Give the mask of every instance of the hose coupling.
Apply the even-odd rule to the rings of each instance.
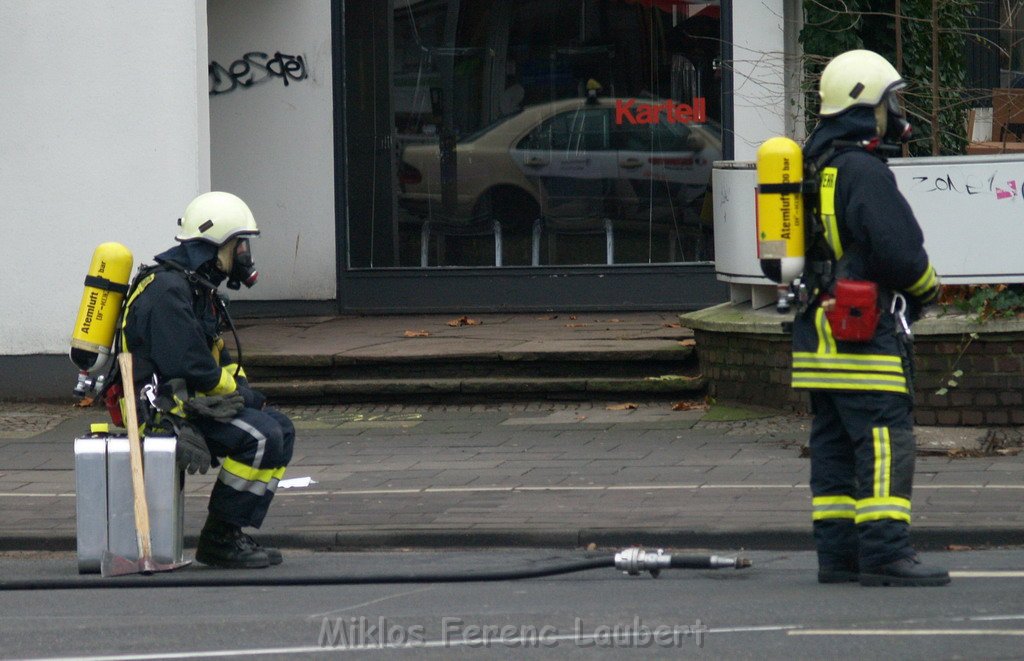
[[[671,556],[664,553],[663,549],[659,549],[655,552],[650,552],[638,547],[632,547],[619,552],[615,555],[615,564],[616,568],[631,576],[637,576],[648,570],[653,578],[657,578],[660,573],[661,569],[671,567]]]

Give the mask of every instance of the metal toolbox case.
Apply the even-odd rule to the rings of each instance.
[[[128,438],[122,435],[102,433],[79,438],[74,442],[76,487],[77,555],[79,573],[98,573],[104,552],[108,550],[113,554],[134,560],[139,559],[134,514]],[[183,556],[184,498],[184,471],[178,469],[175,459],[176,438],[164,436],[150,436],[143,440],[143,460],[146,493],[150,520],[153,559],[160,563],[182,562]]]

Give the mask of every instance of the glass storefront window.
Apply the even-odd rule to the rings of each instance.
[[[362,243],[390,234],[394,255],[371,266],[437,267],[663,263],[702,261],[713,259],[709,187],[713,161],[722,157],[719,79],[713,64],[721,58],[718,3],[675,0],[392,0],[389,41],[390,63],[374,63],[390,72],[376,79],[377,98],[390,99],[391,126],[377,125],[390,148],[393,204],[374,204],[369,224],[350,225],[351,254],[370,254]]]

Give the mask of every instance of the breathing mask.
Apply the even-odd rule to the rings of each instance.
[[[218,269],[227,274],[227,288],[237,290],[244,284],[247,288],[251,288],[256,282],[258,278],[258,273],[255,268],[248,238],[239,238],[228,242],[218,250],[217,261]]]
[[[912,127],[906,118],[905,112],[894,88],[887,93],[881,104],[876,109],[876,116],[879,122],[879,134],[883,142],[895,145],[899,145],[908,141],[912,132]]]

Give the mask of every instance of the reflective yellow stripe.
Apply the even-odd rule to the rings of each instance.
[[[246,378],[246,374],[243,368],[242,368],[236,363],[232,363],[224,366],[223,367],[237,377]]]
[[[213,356],[215,363],[219,365],[220,363],[220,357],[223,350],[225,344],[223,338],[218,336],[214,341],[211,348],[211,353]]]
[[[247,465],[231,458],[224,458],[222,461],[222,469],[248,482],[261,482],[268,483],[272,480],[279,480],[285,473],[286,467],[273,468],[267,469],[258,469]]]
[[[90,423],[90,433],[95,434],[110,433],[111,429],[111,423]]]
[[[817,371],[794,370],[794,382],[798,377],[802,380],[813,379],[828,382],[842,382],[859,383],[870,382],[885,385],[906,387],[906,378],[902,375],[893,375],[870,372],[859,372],[855,371],[841,372]]]
[[[214,388],[205,393],[198,393],[201,395],[223,395],[231,393],[237,390],[237,385],[234,377],[230,371],[222,367],[220,379]]]
[[[874,456],[874,466],[873,493],[876,498],[885,498],[889,496],[891,476],[891,448],[889,431],[888,427],[877,427],[872,429]]]
[[[793,367],[797,368],[825,370],[829,369],[898,374],[903,374],[902,362],[899,356],[893,356],[878,354],[852,354],[848,353],[820,354],[808,352],[793,352]]]
[[[908,393],[905,376],[888,375],[875,373],[799,371],[794,370],[792,377],[792,387],[806,389],[822,389],[868,391],[878,391],[902,393]]]
[[[906,290],[915,297],[920,297],[927,293],[937,285],[938,277],[933,267],[930,263],[920,278]]]
[[[798,389],[872,391],[909,393],[900,356],[881,354],[840,353],[823,309],[819,308],[815,310],[815,325],[818,341],[816,352],[794,351],[793,355],[791,387]]]
[[[819,343],[817,349],[817,354],[834,354],[836,351],[836,343],[830,326],[823,310],[819,307],[815,313],[815,324],[817,331]]]
[[[852,497],[846,496],[820,496],[812,498],[813,508],[812,520],[838,519],[854,519],[856,510],[856,502]]]
[[[877,497],[860,500],[856,502],[856,513],[855,522],[859,524],[864,522],[891,519],[911,523],[911,503],[908,499],[896,497]]]
[[[127,353],[128,349],[126,334],[124,333],[127,323],[130,308],[134,301],[155,278],[156,273],[152,273],[144,278],[137,286],[128,299],[125,305],[124,312],[121,319],[121,350]]]
[[[844,255],[839,234],[835,209],[835,192],[838,168],[832,167],[827,167],[822,170],[819,200],[822,224],[825,232],[826,240],[833,252],[835,259],[839,259]]]

